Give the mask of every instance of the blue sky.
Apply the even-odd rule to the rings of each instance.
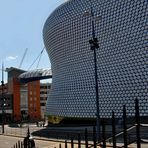
[[[42,35],[43,26],[47,18],[51,13],[54,9],[64,2],[64,0],[0,0],[0,54],[0,63],[4,62],[4,66],[5,68],[14,67],[18,68],[21,62],[24,53],[26,48],[28,48],[26,55],[22,64],[21,69],[23,69],[27,70],[40,53],[44,46]],[[50,68],[50,61],[46,52],[46,50],[44,50],[38,68]],[[37,66],[37,61],[31,68],[31,69],[35,69]],[[5,81],[7,81],[7,76],[5,72]],[[0,72],[0,81],[1,79],[1,70]]]

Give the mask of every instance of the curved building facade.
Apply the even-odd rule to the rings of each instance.
[[[99,104],[99,110],[101,118],[111,118],[112,109],[117,117],[121,117],[123,104],[127,106],[127,112],[129,116],[134,116],[134,102],[137,97],[139,99],[140,113],[143,116],[148,116],[148,87],[147,82],[148,78],[146,50],[147,46],[146,35],[147,37],[147,31],[146,27],[148,10],[147,5],[147,0],[137,0],[133,1],[129,0],[93,0],[91,4],[90,0],[70,0],[58,7],[48,18],[44,26],[43,33],[44,42],[51,62],[52,70],[52,89],[46,105],[46,113],[49,115],[65,117],[92,118],[96,117],[95,71],[94,66],[94,56],[93,52],[90,48],[89,40],[92,38],[92,19],[94,19],[94,26],[95,34],[98,39],[99,47],[96,51],[97,60],[97,64]],[[94,17],[90,16],[84,16],[85,11],[89,11],[93,10]]]

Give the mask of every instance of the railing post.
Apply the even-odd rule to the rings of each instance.
[[[96,148],[96,128],[97,127],[93,126],[93,140],[94,148]]]
[[[81,143],[80,132],[78,135],[78,148],[81,148]]]
[[[73,138],[71,138],[71,148],[74,148]]]
[[[23,142],[21,140],[21,148],[23,148]]]
[[[61,144],[59,144],[59,148],[61,148]]]
[[[67,141],[65,139],[65,148],[67,148]]]
[[[124,136],[124,148],[127,148],[127,128],[126,123],[127,125],[126,121],[126,117],[127,119],[126,114],[126,108],[124,104],[123,109],[123,130],[124,134],[123,132]]]
[[[20,141],[18,141],[18,148],[20,148]]]
[[[137,98],[135,101],[135,113],[136,127],[136,136],[137,140],[136,138],[137,144],[137,148],[141,148],[140,137],[140,121],[139,108],[139,102]]]
[[[115,137],[116,133],[116,129],[115,122],[115,118],[114,111],[112,111],[112,128],[113,142],[113,148],[116,148],[116,135]]]
[[[23,148],[23,142],[21,140],[21,148]]]
[[[88,148],[88,135],[87,128],[85,128],[85,148]]]
[[[106,143],[105,130],[105,122],[103,118],[102,125],[102,136],[103,144],[103,148],[106,148]]]

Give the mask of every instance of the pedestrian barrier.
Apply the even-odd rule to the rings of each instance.
[[[85,148],[97,148],[97,146],[100,146],[102,148],[110,147],[117,148],[128,148],[128,144],[129,145],[132,143],[136,143],[137,147],[137,148],[141,148],[141,142],[148,143],[148,139],[142,139],[141,137],[140,128],[144,127],[148,127],[148,124],[140,124],[140,120],[139,107],[138,99],[136,99],[135,102],[135,124],[130,127],[127,127],[127,122],[126,107],[124,104],[123,109],[123,121],[122,126],[123,124],[123,129],[121,132],[117,133],[116,132],[116,128],[114,111],[112,111],[112,136],[108,138],[106,138],[106,133],[104,119],[101,124],[102,126],[102,128],[101,139],[96,139],[97,136],[96,131],[96,127],[93,128],[93,143],[89,143],[88,138],[89,135],[86,127],[85,132],[85,142],[82,143],[81,139],[81,135],[79,133],[77,139],[77,141],[75,141],[75,146],[76,144],[78,148],[81,148],[83,144],[83,148],[85,145]],[[74,142],[72,138],[71,139],[69,142],[71,146],[71,148],[74,148]],[[119,145],[117,142],[119,136],[122,141],[122,144]],[[131,130],[133,132],[134,132],[135,137],[130,137]],[[67,148],[68,142],[69,141],[65,140],[65,148]],[[59,148],[61,148],[61,144],[60,143]],[[122,136],[122,139],[121,138]]]
[[[28,129],[27,136],[25,137],[23,143],[22,141],[18,141],[13,147],[14,148],[36,148],[35,145],[35,143],[33,139],[31,138],[29,128]]]
[[[96,127],[94,125],[92,132],[91,132],[86,128],[84,129],[86,130],[80,133],[69,133],[65,138],[64,142],[59,144],[59,146],[54,148],[98,148],[99,146],[102,148],[110,147],[117,148],[122,148],[120,147],[128,148],[128,144],[129,145],[136,142],[137,148],[141,148],[141,143],[148,143],[148,139],[142,137],[140,132],[143,127],[148,127],[148,124],[146,124],[140,123],[140,119],[139,106],[138,99],[136,99],[135,102],[135,111],[134,124],[133,124],[129,127],[127,127],[127,121],[128,119],[126,111],[126,107],[124,104],[123,108],[122,127],[121,126],[122,131],[118,132],[117,133],[116,120],[115,115],[113,110],[112,113],[112,125],[111,123],[112,132],[109,134],[106,129],[106,124],[104,120],[102,119],[100,124],[101,128],[100,139],[97,139]],[[12,148],[33,148],[33,146],[35,147],[35,145],[33,145],[29,147],[26,147],[24,146],[25,142],[20,142],[20,141],[16,143]],[[59,140],[60,138],[60,137],[58,133],[57,133],[52,132],[47,134],[55,134],[55,138],[56,136]],[[120,143],[118,142],[120,139]]]
[[[23,143],[22,141],[18,141],[13,147],[10,148],[24,148]]]

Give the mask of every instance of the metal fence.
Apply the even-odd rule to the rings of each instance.
[[[24,148],[23,142],[22,141],[18,141],[15,145],[10,148]]]
[[[53,147],[56,148],[85,148],[95,148],[100,147],[104,148],[109,147],[117,148],[118,147],[122,147],[127,148],[129,144],[134,143],[136,143],[136,147],[139,148],[141,148],[141,143],[146,142],[144,143],[148,143],[148,140],[141,134],[142,128],[147,128],[148,126],[147,124],[144,124],[140,123],[139,105],[138,100],[137,98],[135,101],[135,113],[134,122],[129,128],[127,125],[127,120],[128,120],[126,112],[126,107],[124,104],[123,109],[122,127],[119,129],[123,129],[119,132],[117,132],[117,126],[115,116],[113,110],[112,113],[112,117],[111,131],[109,134],[106,129],[107,126],[104,120],[102,120],[101,124],[100,124],[102,128],[101,129],[101,135],[100,139],[97,139],[96,128],[95,126],[94,126],[92,131],[89,131],[86,127],[85,130],[82,132],[71,132],[63,135],[63,131],[55,132],[53,130],[53,134],[50,130],[50,133],[46,132],[46,134],[41,132],[42,135],[39,136],[42,136],[47,137],[48,140],[49,134],[52,134],[53,137],[55,133],[55,137],[58,139],[62,138],[63,140],[64,141],[60,143],[58,147]],[[13,147],[14,148],[24,148],[22,142],[18,141]],[[60,136],[61,133],[61,138]]]
[[[108,135],[106,131],[106,126],[104,120],[103,120],[101,124],[102,126],[101,139],[96,139],[97,135],[96,134],[96,129],[94,126],[93,131],[93,132],[91,136],[93,137],[91,143],[89,143],[88,136],[90,136],[87,131],[87,127],[85,130],[85,137],[83,143],[81,140],[81,136],[79,133],[77,136],[77,142],[75,140],[75,146],[77,143],[77,148],[81,148],[83,144],[83,147],[88,148],[97,148],[97,146],[99,146],[103,148],[110,147],[116,148],[118,147],[122,147],[127,148],[129,144],[134,143],[136,143],[136,147],[139,148],[141,148],[141,143],[148,143],[148,139],[143,139],[143,137],[140,132],[142,127],[148,127],[148,125],[146,124],[140,124],[140,120],[139,107],[138,99],[136,99],[135,102],[135,120],[134,124],[129,127],[127,127],[127,122],[126,107],[124,104],[123,109],[123,118],[122,127],[122,131],[118,133],[116,131],[116,125],[114,112],[112,112],[112,133],[111,137],[107,138],[105,137],[108,136]],[[74,142],[73,138],[71,138],[70,143],[70,147],[73,148],[74,148]],[[65,148],[68,148],[67,143],[68,143],[66,139],[65,141]],[[61,144],[60,143],[59,148],[61,148]],[[119,142],[120,140],[120,144]]]

